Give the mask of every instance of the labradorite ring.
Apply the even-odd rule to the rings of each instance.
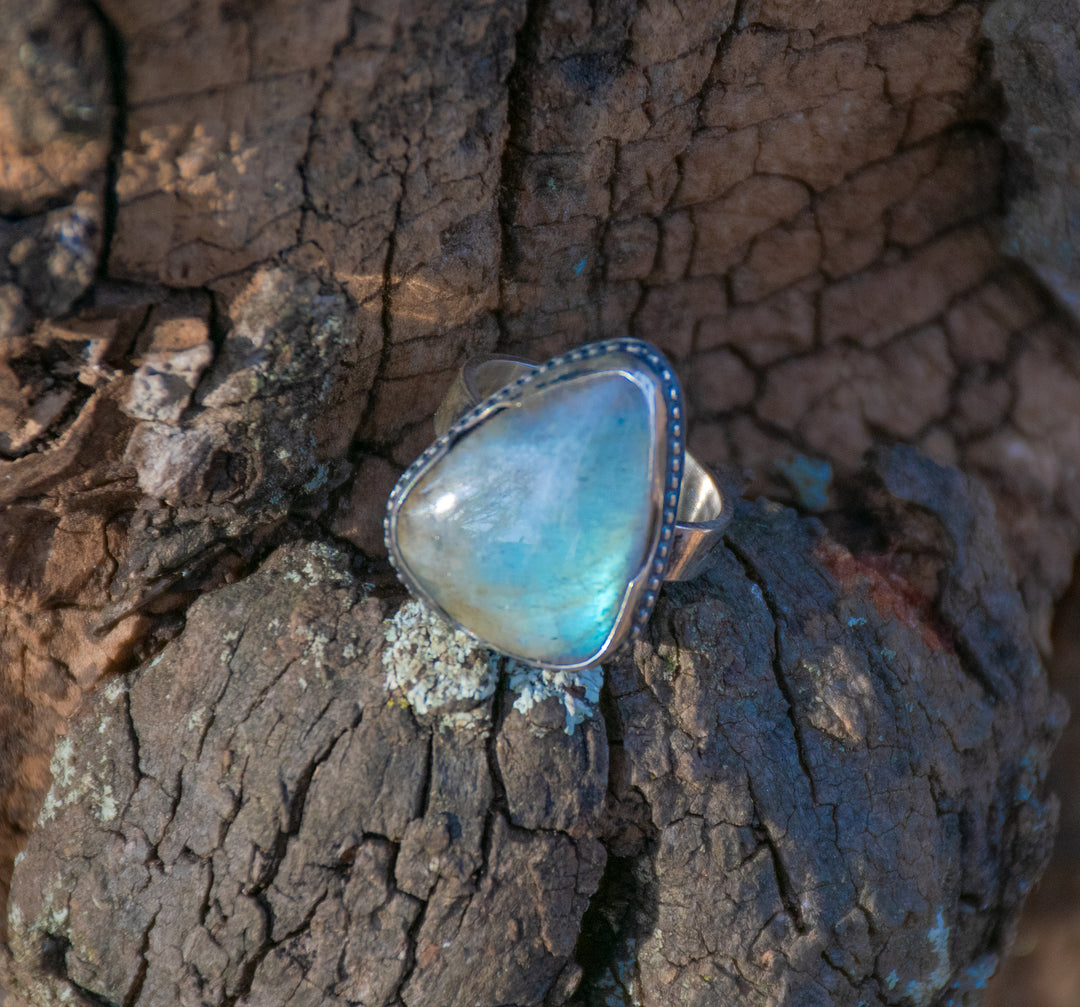
[[[458,375],[436,415],[437,440],[404,472],[390,495],[385,523],[386,542],[392,565],[407,588],[434,610],[484,644],[520,661],[548,669],[579,670],[601,663],[645,627],[663,580],[687,580],[699,573],[730,517],[716,482],[684,449],[685,412],[679,378],[659,350],[640,339],[616,339],[586,345],[541,364],[510,356],[486,356],[468,362]]]

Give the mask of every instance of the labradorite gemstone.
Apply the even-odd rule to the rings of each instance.
[[[502,652],[544,662],[573,665],[597,654],[618,620],[629,581],[638,573],[651,541],[653,518],[650,492],[656,463],[651,405],[642,388],[622,373],[610,372],[581,376],[528,393],[469,431],[417,481],[400,506],[397,521],[397,546],[412,575],[449,616]]]

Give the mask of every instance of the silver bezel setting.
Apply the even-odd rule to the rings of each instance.
[[[616,339],[589,344],[555,357],[494,392],[463,415],[405,470],[389,496],[384,524],[385,543],[393,569],[408,590],[448,622],[491,649],[507,654],[447,614],[411,573],[397,546],[397,518],[400,507],[424,474],[442,459],[463,436],[502,410],[536,390],[588,374],[621,373],[641,387],[644,374],[653,393],[650,400],[654,432],[654,466],[650,490],[653,517],[651,537],[640,568],[624,589],[622,605],[614,626],[597,652],[586,660],[560,665],[524,654],[508,653],[508,657],[543,669],[571,671],[592,667],[609,659],[624,644],[640,635],[650,616],[666,571],[672,544],[684,467],[684,408],[681,388],[672,367],[656,347],[638,339]]]

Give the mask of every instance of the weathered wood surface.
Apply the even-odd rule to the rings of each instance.
[[[706,576],[668,590],[646,641],[608,669],[603,711],[567,735],[557,700],[520,713],[504,680],[467,702],[419,713],[384,683],[404,651],[387,648],[389,605],[355,577],[347,551],[301,542],[282,547],[244,581],[205,596],[190,609],[185,632],[144,668],[101,689],[53,757],[54,783],[11,889],[11,938],[18,982],[40,1003],[470,1005],[474,1004],[858,1004],[976,1002],[1021,902],[1049,855],[1054,813],[1037,794],[1063,711],[1054,708],[983,490],[909,452],[894,452],[867,475],[880,552],[853,554],[815,520],[769,504],[744,505]],[[412,630],[410,658],[463,678],[462,658],[433,651],[422,626]]]
[[[845,496],[806,457],[846,478],[874,442],[903,440],[986,481],[1036,641],[1044,652],[1053,600],[1067,584],[1080,536],[1080,349],[1073,326],[1023,270],[998,252],[1003,154],[994,65],[980,35],[981,4],[918,0],[806,5],[772,0],[665,5],[558,3],[406,4],[180,2],[161,9],[120,1],[16,0],[0,11],[0,544],[0,892],[42,806],[54,738],[95,685],[138,667],[183,631],[190,603],[250,575],[287,543],[333,536],[386,592],[378,524],[395,474],[431,439],[430,417],[455,369],[471,352],[495,348],[541,356],[591,338],[630,333],[657,341],[684,375],[693,414],[689,445],[704,462],[747,468],[753,492],[850,517]],[[1038,695],[1023,715],[1040,724]]]
[[[1080,316],[1080,261],[1078,257],[1077,213],[1080,208],[1080,175],[1076,170],[1078,142],[1076,126],[1077,95],[1080,82],[1080,38],[1074,10],[1061,0],[1038,0],[1033,4],[1022,4],[1015,0],[994,0],[988,11],[983,30],[994,47],[996,72],[1002,82],[1007,111],[1002,127],[1002,137],[1015,147],[1009,173],[1010,200],[1005,223],[1007,249],[1024,260],[1075,316]]]

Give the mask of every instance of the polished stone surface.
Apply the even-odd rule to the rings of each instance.
[[[530,393],[468,432],[418,480],[401,504],[397,520],[397,547],[412,576],[452,618],[504,653],[555,664],[583,663],[597,653],[618,621],[628,584],[642,566],[652,532],[650,492],[656,460],[650,402],[644,390],[622,373],[585,375]]]

